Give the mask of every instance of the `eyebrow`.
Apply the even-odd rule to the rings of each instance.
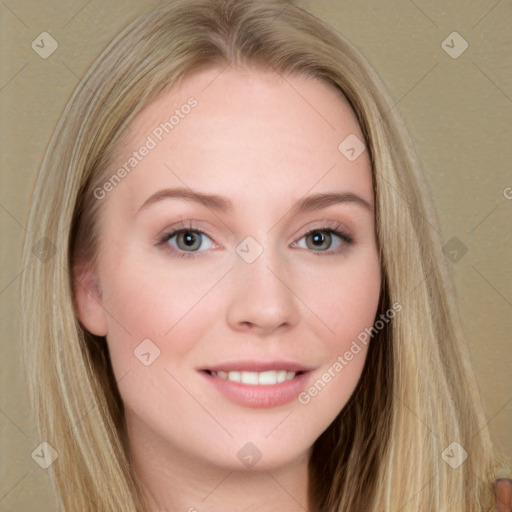
[[[159,191],[152,195],[142,204],[137,213],[151,205],[167,199],[179,199],[192,201],[200,204],[210,209],[225,213],[231,213],[233,210],[233,203],[227,198],[214,194],[209,194],[185,188],[167,188]],[[334,192],[332,193],[320,193],[308,196],[301,199],[294,204],[290,210],[290,214],[294,215],[328,207],[335,204],[352,204],[360,206],[371,213],[373,213],[373,205],[360,196],[351,192]]]

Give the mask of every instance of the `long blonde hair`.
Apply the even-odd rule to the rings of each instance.
[[[60,118],[40,170],[33,196],[24,255],[26,269],[22,281],[23,330],[29,385],[41,435],[59,454],[58,461],[49,468],[63,511],[146,511],[144,495],[129,463],[123,420],[123,406],[113,374],[105,340],[91,335],[79,324],[74,296],[73,266],[78,254],[93,263],[96,252],[96,229],[101,202],[95,198],[94,189],[102,185],[113,149],[129,123],[143,107],[194,69],[215,65],[266,64],[280,74],[297,74],[323,79],[338,88],[350,103],[361,126],[371,159],[376,209],[376,230],[383,275],[379,315],[397,301],[404,309],[372,339],[361,379],[347,406],[315,443],[309,465],[311,510],[395,512],[402,510],[468,511],[487,510],[491,506],[490,485],[497,467],[460,323],[430,197],[409,139],[378,77],[357,51],[336,32],[300,8],[284,0],[172,0],[133,22],[104,50],[81,81]],[[470,456],[455,469],[441,455],[448,446]],[[35,258],[32,249],[37,242],[47,249],[43,257]]]

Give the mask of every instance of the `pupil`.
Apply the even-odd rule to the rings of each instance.
[[[184,245],[188,248],[195,248],[198,244],[199,239],[196,233],[189,231],[187,231],[182,233],[182,240]]]
[[[317,231],[310,234],[310,241],[307,242],[309,248],[314,248],[327,249],[330,244],[331,239],[330,234],[327,234],[321,231]]]
[[[314,243],[317,243],[322,244],[325,238],[323,234],[319,233],[315,233],[313,237]]]

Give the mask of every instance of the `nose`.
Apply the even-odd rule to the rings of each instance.
[[[232,329],[239,331],[248,331],[261,336],[289,329],[298,323],[300,316],[299,306],[301,300],[294,294],[293,283],[289,283],[291,273],[284,261],[280,260],[278,256],[272,255],[268,251],[264,251],[254,262],[248,263],[241,258],[237,257],[231,274],[230,293],[227,308],[227,322]]]

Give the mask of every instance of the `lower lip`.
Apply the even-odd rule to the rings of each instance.
[[[203,371],[199,372],[219,391],[230,400],[242,406],[256,408],[269,408],[283,405],[297,398],[301,391],[305,388],[306,382],[310,372],[305,372],[296,376],[290,380],[272,385],[252,385],[235,382],[210,375],[209,373]]]

